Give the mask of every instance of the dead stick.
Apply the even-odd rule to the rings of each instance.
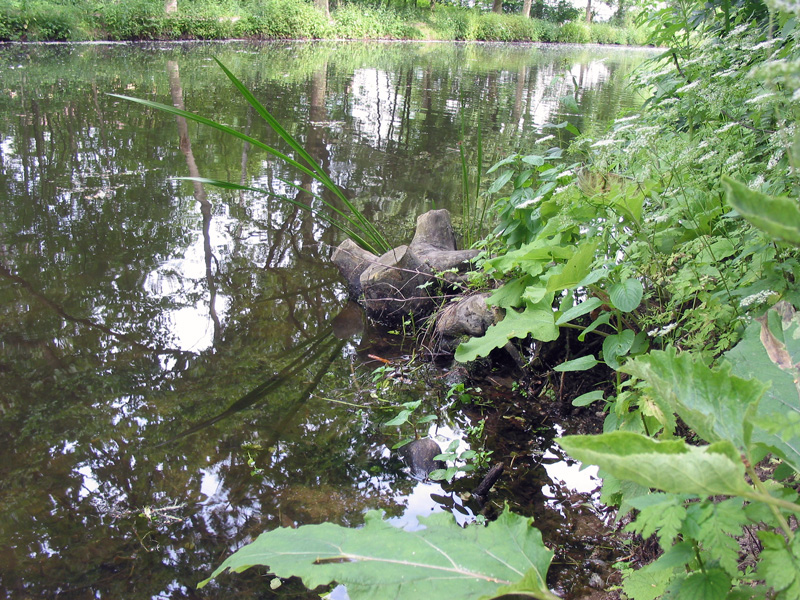
[[[482,500],[486,497],[494,484],[498,480],[504,469],[503,463],[498,463],[492,467],[478,486],[473,490],[472,494]]]

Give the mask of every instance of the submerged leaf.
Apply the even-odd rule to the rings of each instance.
[[[329,523],[302,526],[296,529],[282,528],[261,534],[255,542],[243,547],[223,562],[200,587],[227,569],[238,573],[254,565],[268,566],[271,572],[282,578],[299,576],[309,589],[336,582],[346,587],[350,599],[392,598],[400,600],[436,597],[461,598],[494,598],[502,594],[503,586],[512,586],[516,592],[540,599],[555,600],[546,585],[546,574],[554,553],[544,546],[540,532],[530,525],[532,520],[511,513],[507,508],[496,521],[487,527],[471,526],[465,529],[458,526],[450,514],[440,513],[420,520],[426,528],[416,531],[406,531],[395,527],[381,519],[380,513],[373,511],[367,514],[365,527],[358,529],[345,528]]]

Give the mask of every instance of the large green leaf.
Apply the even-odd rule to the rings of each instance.
[[[722,182],[725,190],[728,203],[741,215],[756,227],[770,235],[779,238],[796,245],[800,245],[800,207],[797,200],[786,197],[774,197],[751,189],[747,186],[728,177],[723,177]]]
[[[480,356],[487,356],[493,349],[502,347],[510,340],[516,338],[524,338],[530,335],[540,341],[552,341],[558,338],[559,330],[554,321],[555,314],[552,310],[528,308],[522,312],[518,312],[512,309],[508,310],[503,320],[489,328],[484,336],[473,338],[460,344],[455,353],[455,359],[460,362],[469,362]]]
[[[652,390],[652,394],[666,401],[666,407],[679,415],[685,423],[707,442],[730,440],[740,451],[749,448],[752,429],[752,421],[756,414],[758,403],[768,386],[758,380],[741,378],[732,375],[730,365],[723,364],[718,370],[712,370],[688,353],[678,354],[672,349],[667,351],[654,351],[625,364],[621,370],[647,381]]]
[[[769,386],[758,404],[752,436],[753,442],[761,443],[782,457],[796,470],[800,471],[800,397],[798,390],[799,372],[796,366],[800,361],[800,316],[787,302],[780,302],[763,316],[748,326],[740,343],[725,355],[732,365],[732,373],[744,378],[756,378]]]
[[[619,369],[620,365],[619,358],[626,355],[630,350],[635,340],[635,334],[632,330],[626,329],[619,333],[607,336],[603,342],[603,358],[607,365],[615,369]]]
[[[622,312],[631,312],[639,306],[643,296],[643,287],[640,281],[636,279],[627,279],[623,281],[612,285],[609,291],[609,297],[613,305]]]
[[[745,469],[738,452],[732,443],[725,441],[702,447],[690,446],[683,440],[660,441],[632,432],[617,431],[593,436],[565,436],[557,441],[573,457],[584,463],[597,465],[617,478],[631,481],[647,487],[659,489],[667,492],[705,496],[716,495],[741,495],[749,493],[750,489],[744,478]]]
[[[495,598],[504,593],[503,588],[535,598],[554,600],[546,585],[546,576],[553,553],[543,545],[541,532],[531,526],[532,520],[512,513],[507,509],[489,527],[471,526],[464,529],[456,525],[451,514],[441,513],[420,520],[426,528],[416,531],[408,531],[396,528],[382,519],[378,511],[367,513],[365,527],[358,529],[350,529],[327,523],[279,529],[261,534],[254,542],[240,549],[224,561],[200,587],[227,569],[237,573],[256,565],[266,566],[278,577],[300,576],[307,587],[311,588],[336,582],[346,586],[350,599],[392,598],[398,600],[439,597],[452,598]]]
[[[574,287],[590,273],[598,242],[592,241],[581,246],[567,262],[564,266],[561,272],[553,275],[548,279],[547,286],[548,291],[557,291]]]

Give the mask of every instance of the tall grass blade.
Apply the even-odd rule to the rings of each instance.
[[[345,220],[349,226],[338,224],[333,217],[293,199],[275,194],[262,189],[248,187],[217,180],[198,178],[177,178],[198,181],[221,187],[242,191],[247,190],[280,198],[311,212],[317,217],[332,225],[353,239],[357,244],[374,253],[381,254],[391,249],[387,241],[345,195],[324,170],[298,142],[280,124],[261,104],[255,97],[219,60],[215,58],[219,66],[247,101],[269,125],[296,153],[307,164],[303,164],[280,151],[248,135],[213,120],[170,105],[118,94],[109,94],[109,96],[132,102],[170,114],[188,119],[218,130],[246,142],[264,151],[291,166],[320,183],[327,189],[346,207],[347,212],[338,208],[318,195],[303,189],[322,202],[326,208]],[[287,185],[300,189],[296,184],[282,180]]]
[[[247,101],[256,111],[285,142],[310,166],[314,173],[314,178],[321,183],[342,201],[358,220],[369,237],[386,251],[391,249],[383,237],[363,215],[346,197],[340,189],[330,178],[324,170],[302,146],[282,126],[224,64],[216,58],[214,59],[226,75]]]
[[[247,191],[270,196],[280,199],[309,212],[317,218],[329,224],[342,232],[364,248],[376,253],[376,249],[355,230],[349,228],[336,221],[330,216],[309,205],[290,197],[281,195],[262,188],[256,188],[226,181],[200,177],[176,177],[172,179],[197,182],[235,191]],[[345,213],[316,194],[307,190],[298,184],[277,178],[281,182],[308,194],[324,203],[330,209],[352,224],[357,223]]]

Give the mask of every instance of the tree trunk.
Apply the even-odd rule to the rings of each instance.
[[[524,0],[523,4],[522,13],[524,17],[529,18],[531,10],[532,0]]]
[[[591,25],[592,19],[591,0],[587,0],[586,15],[586,23]]]
[[[492,11],[494,13],[501,14],[503,10],[503,0],[493,0]]]
[[[177,13],[178,9],[178,0],[165,0],[165,13],[168,15]]]

